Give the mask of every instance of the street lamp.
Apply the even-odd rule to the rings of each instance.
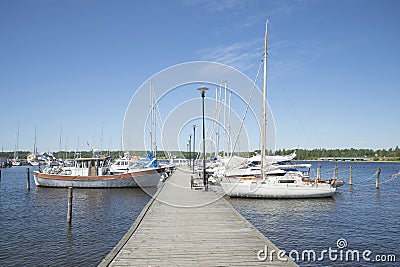
[[[202,122],[203,148],[203,179],[204,187],[205,191],[208,191],[208,182],[206,176],[206,165],[205,160],[206,156],[205,151],[205,123],[204,108],[204,104],[205,92],[209,89],[205,87],[201,87],[201,88],[196,89],[200,91],[201,91],[202,103]]]
[[[191,139],[192,135],[190,134],[189,134],[189,142],[188,140],[189,144],[189,170],[191,167],[191,160],[192,156],[191,151]]]
[[[194,153],[193,162],[193,174],[195,171],[195,166],[194,168],[196,155],[195,151],[196,147],[195,140],[195,128],[198,126],[196,125],[192,125],[193,129],[193,155]]]

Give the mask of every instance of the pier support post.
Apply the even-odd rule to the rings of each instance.
[[[67,222],[69,224],[71,224],[72,214],[72,207],[73,193],[73,189],[74,188],[70,187],[68,189],[68,205]]]
[[[30,190],[30,173],[29,168],[26,168],[26,183],[27,181],[26,185],[26,189],[29,190]]]
[[[376,178],[376,189],[379,189],[379,181],[381,169],[379,168],[377,169]]]
[[[349,185],[353,185],[353,168],[354,167],[350,166],[350,172]]]
[[[334,179],[338,180],[338,164],[336,164],[334,171]]]

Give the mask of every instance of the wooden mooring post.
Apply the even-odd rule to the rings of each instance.
[[[354,167],[350,166],[350,172],[349,185],[353,185],[353,168]]]
[[[338,180],[338,164],[336,164],[334,171],[334,179]]]
[[[26,189],[29,190],[30,190],[30,172],[29,168],[26,168]]]
[[[379,181],[381,169],[379,168],[377,169],[376,178],[376,189],[379,189]]]
[[[68,205],[67,222],[69,224],[71,224],[72,218],[72,207],[73,193],[73,189],[74,188],[70,187],[68,189]]]
[[[322,177],[320,177],[321,169],[321,165],[319,162],[317,169],[317,173],[316,180],[318,180]]]

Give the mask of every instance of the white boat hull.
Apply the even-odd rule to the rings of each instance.
[[[113,175],[93,176],[75,176],[71,175],[49,174],[42,173],[35,171],[34,176],[35,183],[37,186],[50,187],[66,187],[89,188],[113,188],[136,187],[156,187],[163,175],[164,171],[162,168],[142,170],[136,172]]]
[[[226,194],[231,197],[263,198],[279,199],[310,198],[316,198],[329,197],[333,196],[336,192],[336,188],[331,186],[328,184],[309,184],[305,183],[300,185],[298,184],[268,184],[268,182],[249,180],[251,181],[239,181],[235,183],[226,182],[220,184]]]
[[[21,162],[19,161],[12,161],[12,166],[20,166],[21,164]]]

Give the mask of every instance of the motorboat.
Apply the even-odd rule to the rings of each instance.
[[[109,169],[110,158],[106,157],[101,158],[78,158],[74,160],[74,166],[62,167],[56,166],[52,167],[48,167],[41,171],[34,171],[34,178],[36,186],[55,187],[69,187],[92,188],[110,188],[133,187],[156,187],[161,179],[164,175],[164,168],[155,165],[149,166],[148,164],[150,160],[144,161],[137,161],[135,165],[130,165],[129,171],[122,173],[114,174],[110,174],[110,167]]]

